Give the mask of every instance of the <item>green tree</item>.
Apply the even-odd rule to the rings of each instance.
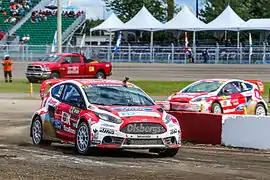
[[[133,1],[135,0],[103,0],[105,3],[107,8],[111,9],[123,22],[126,22],[136,15],[140,9],[144,6],[145,6],[154,17],[161,21],[165,21],[166,19],[167,10],[165,6],[165,3],[161,0],[136,0],[136,2]],[[143,24],[143,19],[142,22]]]

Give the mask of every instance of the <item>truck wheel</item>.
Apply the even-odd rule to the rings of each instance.
[[[29,78],[28,79],[29,83],[38,83],[38,80],[37,79]]]
[[[97,72],[95,77],[98,79],[106,79],[106,76],[104,72],[100,71]]]
[[[51,75],[51,79],[56,79],[60,78],[60,76],[57,72],[53,72]]]

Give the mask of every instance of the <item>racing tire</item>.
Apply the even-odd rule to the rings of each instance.
[[[31,135],[33,144],[37,146],[50,146],[52,142],[53,141],[45,140],[43,138],[43,129],[42,122],[39,116],[37,116],[33,121],[31,127]]]
[[[90,151],[90,130],[88,125],[84,122],[80,122],[77,128],[76,132],[75,145],[75,149],[78,154],[83,155],[88,155]]]
[[[106,79],[106,76],[104,72],[102,71],[98,71],[95,76],[95,78],[100,79]]]
[[[60,78],[60,77],[59,73],[55,72],[53,72],[50,77],[52,78],[50,79],[56,79]]]
[[[216,102],[214,103],[213,104],[211,108],[211,113],[220,114],[224,113],[223,112],[223,110],[220,104]]]
[[[169,149],[161,150],[159,151],[158,154],[160,157],[174,157],[178,152],[179,148],[171,148],[173,149]]]
[[[267,111],[263,104],[257,104],[255,110],[255,115],[258,116],[267,116]]]

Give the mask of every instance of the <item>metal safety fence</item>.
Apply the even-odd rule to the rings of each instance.
[[[63,46],[62,53],[77,53],[81,51],[89,58],[95,58],[101,61],[119,62],[150,63],[191,63],[188,55],[184,51],[184,46],[174,46],[173,44],[170,46],[153,46],[152,52],[149,46],[121,46],[116,53],[113,52],[115,47],[101,46],[85,46],[81,48],[78,46]],[[209,57],[206,63],[217,64],[266,64],[270,63],[270,46],[265,45],[261,46],[254,46],[252,49],[252,54],[250,51],[250,47],[244,47],[240,46],[239,48],[235,47],[213,46],[199,46],[192,50],[194,59],[194,63],[204,63],[204,58],[202,54],[205,49],[208,48]],[[2,57],[6,54],[9,54],[13,60],[18,61],[35,61],[47,54],[51,53],[51,46],[25,45],[0,45],[0,54]]]

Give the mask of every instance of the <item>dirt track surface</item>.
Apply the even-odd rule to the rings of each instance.
[[[0,100],[1,107],[0,112],[0,179],[85,179],[168,179],[189,179],[204,180],[215,179],[219,180],[224,179],[240,180],[249,179],[269,179],[270,175],[270,152],[265,151],[247,150],[234,150],[222,147],[202,146],[183,146],[174,158],[160,158],[153,154],[143,151],[99,151],[94,154],[87,156],[81,156],[74,154],[72,146],[55,144],[49,147],[34,147],[29,136],[29,125],[32,114],[38,107],[41,101],[33,100]]]
[[[249,79],[259,79],[265,81],[270,81],[270,75],[269,73],[270,65],[264,64],[265,65],[257,64],[250,65],[244,64],[161,64],[139,63],[135,64],[125,63],[113,63],[113,74],[109,79],[118,79],[122,80],[126,76],[130,77],[131,80],[161,80],[165,81],[176,80],[180,81],[183,80],[198,80],[204,78],[226,78]],[[25,72],[27,67],[27,63],[16,63],[15,61],[13,74],[16,79],[25,77]],[[0,78],[4,78],[1,75]]]

